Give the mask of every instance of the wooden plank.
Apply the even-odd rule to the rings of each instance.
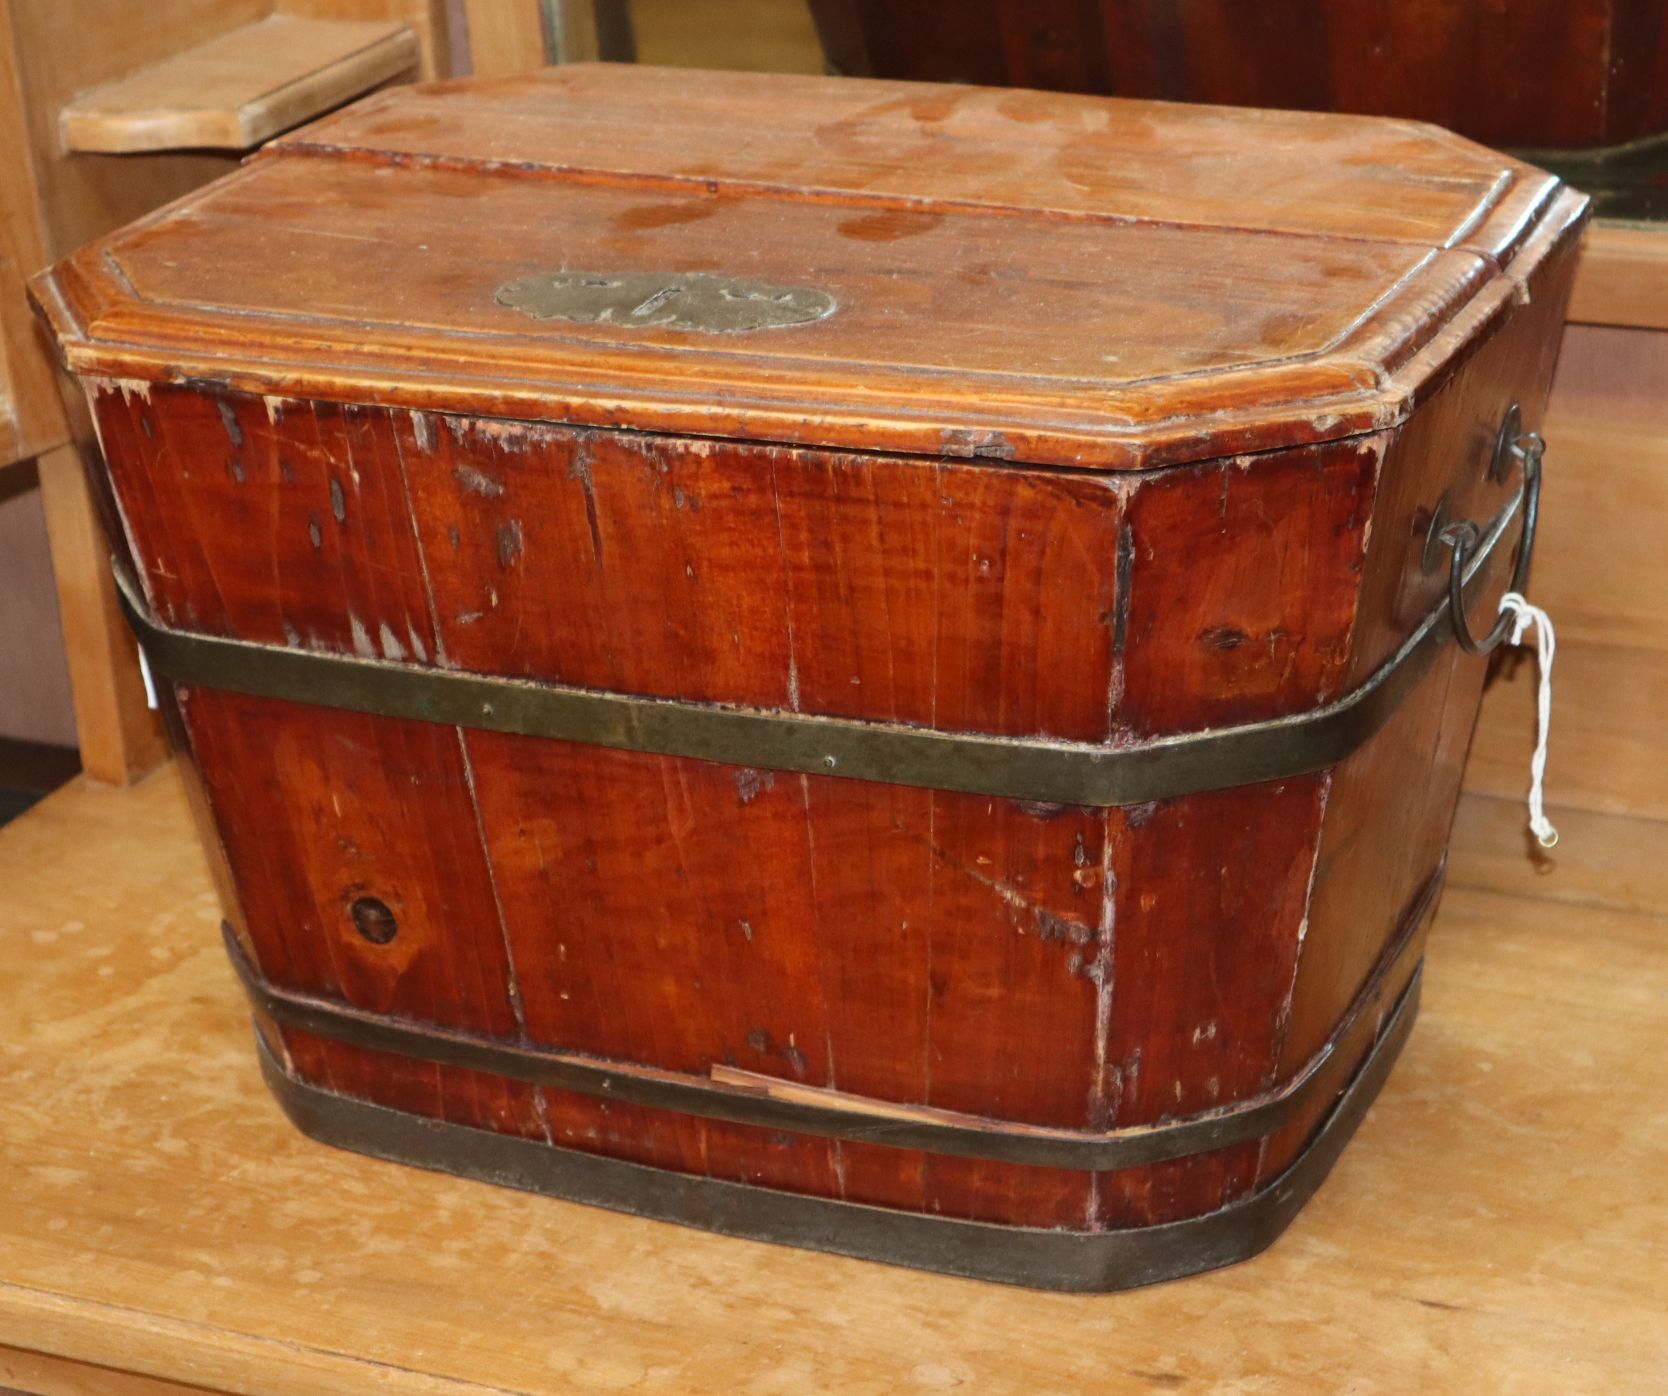
[[[1659,521],[1668,513],[1668,436],[1651,391],[1659,335],[1617,330],[1582,346],[1587,357],[1561,379],[1544,432],[1549,442],[1542,520],[1530,595],[1552,615],[1560,641],[1554,671],[1552,726],[1546,787],[1549,800],[1570,812],[1574,835],[1609,841],[1615,816],[1668,817],[1660,774],[1668,760],[1668,738],[1661,721],[1668,694],[1668,591]],[[1528,655],[1498,660],[1484,702],[1466,773],[1466,789],[1505,803],[1472,807],[1471,822],[1461,821],[1455,840],[1479,836],[1481,809],[1491,810],[1486,824],[1508,839],[1506,858],[1523,848],[1507,810],[1514,810],[1520,831],[1535,735],[1536,669]],[[1607,874],[1622,888],[1648,876],[1643,864],[1625,873],[1618,864]],[[1556,410],[1560,402],[1590,413],[1620,402],[1626,408],[1604,418]],[[1556,869],[1566,854],[1562,847],[1540,865]]]
[[[23,280],[45,261],[38,203],[14,49],[10,41],[8,0],[0,0],[0,151],[0,276],[0,466],[35,456],[65,441],[67,428],[49,353],[24,295]]]
[[[71,151],[117,153],[205,148],[244,150],[363,93],[413,67],[419,55],[416,35],[404,23],[339,21],[274,15],[224,34],[76,98],[61,111],[60,126],[65,147]]]
[[[1549,419],[1543,431],[1548,441],[1542,511],[1532,583],[1533,599],[1551,613],[1560,639],[1668,650],[1668,559],[1664,520],[1668,520],[1668,433],[1661,425],[1563,416]]]
[[[116,1370],[111,1367],[64,1359],[11,1346],[0,1346],[0,1389],[38,1396],[191,1396],[207,1389]]]
[[[1581,323],[1668,329],[1668,228],[1637,224],[1599,221],[1587,231],[1568,318]]]
[[[464,0],[469,46],[470,71],[477,75],[511,74],[540,68],[552,61],[547,50],[547,37],[541,0]]]
[[[0,1067],[0,1147],[9,1203],[0,1214],[0,1342],[170,1381],[271,1396],[339,1393],[808,1390],[837,1393],[950,1388],[1005,1394],[1161,1387],[1289,1392],[1345,1389],[1368,1373],[1380,1393],[1539,1390],[1551,1370],[1567,1390],[1652,1390],[1668,1365],[1658,1294],[1640,1279],[1668,1267],[1668,1138],[1660,1126],[1668,1064],[1658,1047],[1668,967],[1664,917],[1450,888],[1432,937],[1423,1018],[1379,1102],[1298,1224],[1263,1257],[1230,1270],[1109,1298],[1039,1294],[742,1242],[380,1163],[303,1140],[265,1097],[254,1067],[245,1015],[216,941],[217,905],[172,771],[120,793],[77,784],[0,831],[0,942],[8,948],[0,1020],[12,1025]]]
[[[422,80],[450,77],[454,73],[447,0],[276,0],[276,13],[336,21],[399,21],[409,25],[416,36],[419,48],[419,57],[415,75]]]
[[[48,532],[34,462],[26,462],[0,475],[0,657],[0,737],[74,747],[76,738],[70,676],[64,657],[59,609],[54,590]],[[0,776],[0,785],[18,787],[22,780]]]
[[[1547,415],[1549,427],[1556,427],[1566,417],[1613,426],[1649,426],[1668,433],[1668,334],[1649,329],[1567,323],[1557,362],[1557,369]]]
[[[40,457],[39,469],[76,716],[76,726],[84,770],[96,780],[122,785],[156,765],[167,754],[161,726],[147,706],[132,636],[118,610],[109,571],[109,548],[95,513],[77,447],[64,445]]]
[[[1527,828],[1523,800],[1468,792],[1461,797],[1450,841],[1449,884],[1548,901],[1659,914],[1668,906],[1668,821],[1582,810],[1568,805],[1553,806],[1548,813],[1562,834],[1558,847],[1550,852],[1539,848]]]
[[[1591,811],[1668,820],[1668,786],[1662,779],[1664,752],[1663,718],[1668,690],[1668,649],[1626,647],[1561,637],[1556,656],[1546,790],[1551,802]],[[1485,694],[1466,774],[1466,789],[1506,798],[1522,798],[1529,785],[1529,763],[1536,736],[1536,673],[1532,651],[1504,659]]]

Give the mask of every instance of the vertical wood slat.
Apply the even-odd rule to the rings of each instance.
[[[507,953],[456,730],[181,688],[180,705],[237,886],[243,923],[262,968],[281,982],[390,1013],[512,1038],[518,1033]],[[124,521],[153,607],[176,622],[267,643],[322,646],[395,658],[433,654],[435,631],[412,527],[396,440],[382,411],[218,396],[188,390],[105,387],[92,395]],[[337,1089],[461,1123],[547,1137],[531,1087],[286,1033],[285,1041],[301,1068]],[[391,907],[399,929],[387,945],[371,945],[354,928],[352,903],[368,895]]]
[[[0,469],[14,461],[35,457],[65,441],[68,429],[50,361],[25,298],[22,280],[44,261],[39,209],[16,54],[12,40],[10,0],[0,0],[0,137],[8,153],[0,163]]]
[[[39,459],[40,486],[47,524],[83,769],[94,780],[119,785],[129,783],[166,757],[166,743],[159,721],[148,708],[132,635],[118,609],[108,564],[109,549],[93,505],[79,448],[69,444],[49,451]]]
[[[470,71],[478,76],[506,74],[534,70],[554,60],[547,47],[548,37],[545,20],[543,0],[465,0],[469,49]]]

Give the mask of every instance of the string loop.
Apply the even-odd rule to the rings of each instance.
[[[1544,812],[1544,783],[1551,713],[1551,673],[1556,647],[1553,625],[1545,610],[1530,603],[1520,591],[1509,591],[1500,601],[1500,615],[1513,617],[1509,643],[1521,646],[1529,629],[1535,629],[1538,673],[1537,715],[1538,719],[1538,740],[1531,761],[1531,783],[1527,800],[1530,829],[1542,847],[1549,849],[1557,845],[1559,834]]]

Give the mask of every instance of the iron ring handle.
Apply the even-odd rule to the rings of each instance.
[[[1501,615],[1487,634],[1479,638],[1472,633],[1466,615],[1464,591],[1467,562],[1480,537],[1477,525],[1469,520],[1452,523],[1440,533],[1441,540],[1452,548],[1453,555],[1449,581],[1449,614],[1458,643],[1466,653],[1479,656],[1488,654],[1505,641],[1515,618],[1509,614]],[[1523,524],[1519,550],[1509,590],[1522,594],[1527,585],[1536,533],[1544,442],[1538,433],[1530,432],[1519,436],[1511,443],[1510,452],[1521,460],[1523,468]]]

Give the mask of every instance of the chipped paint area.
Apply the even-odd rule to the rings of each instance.
[[[88,393],[120,393],[125,403],[139,401],[148,406],[151,402],[153,384],[147,380],[116,378],[87,377],[82,381]]]
[[[514,566],[523,552],[523,536],[520,521],[512,519],[500,524],[496,532],[496,552],[499,568],[507,570]]]
[[[349,612],[350,631],[354,652],[362,658],[378,658],[378,651],[366,627],[356,614]]]
[[[964,428],[948,428],[941,433],[940,449],[943,454],[951,457],[1011,461],[1017,459],[1018,451],[1001,432],[992,430],[979,430]]]
[[[1020,915],[1016,920],[1015,929],[1020,936],[1033,933],[1041,944],[1057,941],[1077,947],[1087,946],[1097,938],[1094,929],[1082,922],[1059,914],[1029,899],[1017,888],[1003,880],[989,876],[978,869],[951,856],[946,850],[894,820],[891,825],[895,831],[927,849],[938,863],[989,890]],[[1068,959],[1068,970],[1094,976],[1094,965],[1084,971],[1081,951],[1075,951]]]
[[[228,438],[234,448],[240,448],[244,442],[244,434],[236,416],[235,410],[230,402],[223,397],[215,397],[214,402]]]
[[[454,467],[453,472],[454,479],[468,492],[483,498],[494,499],[504,496],[505,489],[502,483],[479,470],[466,464],[461,464]]]
[[[751,803],[761,792],[773,789],[776,783],[776,772],[768,770],[761,770],[749,767],[739,767],[731,774],[742,804]]]
[[[478,443],[486,443],[504,454],[523,454],[551,440],[551,432],[528,423],[477,417],[448,417],[444,418],[449,435],[460,445],[471,449]]]
[[[414,410],[408,413],[412,427],[414,440],[419,450],[426,455],[434,453],[438,445],[438,434],[436,430],[434,419],[430,414]]]

